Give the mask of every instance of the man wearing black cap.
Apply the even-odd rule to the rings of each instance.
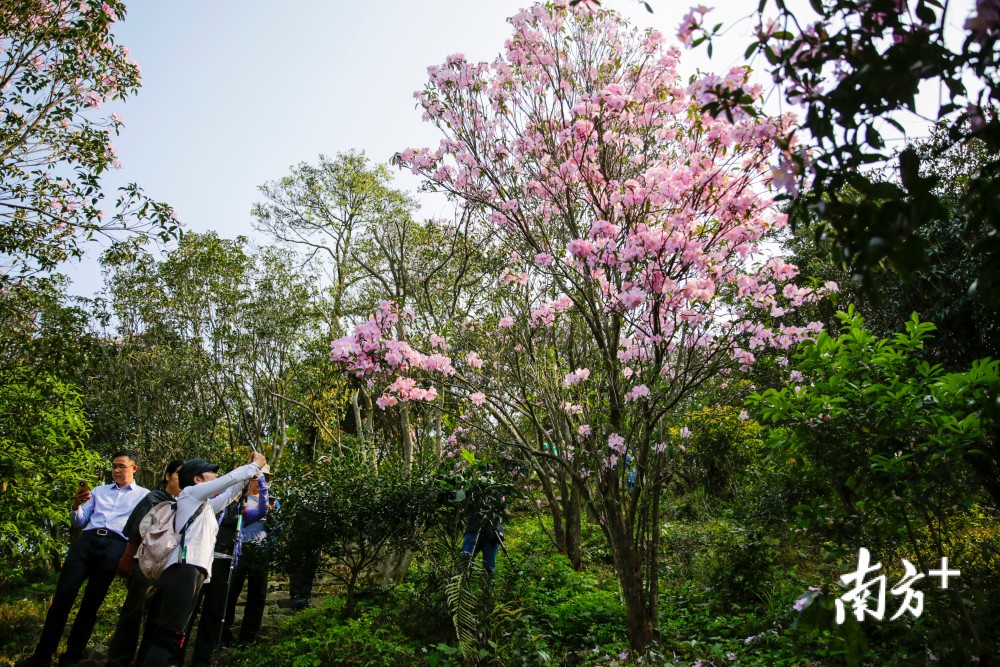
[[[184,535],[184,547],[178,545],[170,557],[171,564],[164,571],[157,583],[156,600],[158,607],[154,643],[143,664],[147,667],[165,667],[185,641],[185,633],[202,585],[209,580],[213,562],[215,541],[219,528],[216,516],[239,495],[245,483],[258,475],[266,462],[264,455],[253,451],[248,464],[235,469],[222,477],[218,477],[219,466],[200,458],[191,459],[182,466],[179,473],[181,492],[177,499],[177,508],[174,520],[174,529],[179,529],[192,520]]]

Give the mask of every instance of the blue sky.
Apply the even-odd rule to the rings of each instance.
[[[124,169],[105,180],[110,200],[117,185],[136,181],[153,198],[169,202],[190,231],[217,230],[223,237],[254,236],[249,210],[258,197],[257,186],[285,175],[293,164],[352,149],[364,150],[374,160],[383,161],[407,146],[434,146],[439,138],[433,127],[422,122],[411,93],[424,85],[427,65],[439,64],[451,53],[462,52],[471,60],[493,60],[511,31],[506,20],[529,0],[335,0],[208,2],[201,0],[134,0],[128,3],[128,14],[115,30],[119,43],[127,45],[143,68],[143,88],[124,104],[106,105],[104,112],[119,112],[126,124],[115,142]],[[673,42],[678,24],[691,3],[649,0],[655,11],[651,15],[636,0],[606,0],[605,6],[618,10],[639,27],[656,27]],[[684,53],[684,72],[723,71],[740,62],[750,25],[744,21],[717,43],[715,57],[710,61],[702,49]],[[96,244],[82,263],[65,269],[74,280],[73,292],[88,297],[101,287]],[[720,0],[708,19],[733,23],[746,15],[750,5],[732,0]],[[441,200],[424,200],[424,216],[449,216]],[[414,192],[419,184],[408,172],[399,174],[398,185]]]
[[[451,53],[460,52],[474,60],[493,60],[511,32],[506,18],[528,4],[527,0],[430,0],[344,1],[226,2],[133,0],[115,34],[143,67],[143,87],[124,104],[106,105],[102,111],[119,113],[126,123],[115,142],[124,169],[105,180],[109,192],[123,182],[137,182],[153,198],[169,202],[189,231],[215,230],[229,238],[242,234],[254,237],[249,210],[258,197],[257,186],[287,174],[291,165],[352,149],[364,150],[374,160],[385,161],[404,147],[435,145],[439,138],[432,126],[422,122],[411,93],[424,86],[427,65],[439,64]],[[609,0],[608,5],[629,16],[637,27],[656,27],[672,38],[688,4],[654,2],[654,15],[632,0]],[[88,297],[101,287],[97,246],[92,246],[82,264],[65,267],[74,280],[73,292]],[[708,61],[700,51],[684,59],[692,73],[696,67],[722,69],[733,64],[735,56]],[[424,201],[424,216],[448,215],[439,200]],[[399,173],[398,186],[415,191],[419,184],[409,173]]]

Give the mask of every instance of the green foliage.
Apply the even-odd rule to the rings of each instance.
[[[0,290],[0,346],[0,367],[13,368],[31,367],[40,373],[50,373],[64,380],[77,379],[79,368],[85,364],[88,351],[87,325],[89,316],[84,303],[73,303],[66,293],[68,281],[65,277],[55,276],[39,279],[25,279]]]
[[[838,314],[844,333],[836,338],[824,332],[813,342],[803,344],[795,357],[801,380],[750,397],[750,403],[759,406],[765,419],[788,428],[771,431],[771,444],[811,460],[828,471],[847,517],[870,507],[877,513],[902,505],[936,511],[958,506],[973,474],[991,494],[998,462],[991,452],[991,400],[1000,390],[998,361],[983,360],[964,373],[945,374],[940,367],[921,361],[920,352],[934,326],[912,317],[905,334],[897,334],[891,339],[878,339],[864,328],[862,319],[851,310]]]
[[[387,667],[421,664],[417,656],[418,650],[414,644],[396,630],[383,624],[376,608],[363,607],[358,618],[344,618],[344,600],[337,598],[328,598],[322,605],[296,614],[274,631],[275,638],[234,655],[226,663],[232,665],[291,667],[322,667],[328,665],[383,665]]]
[[[1000,386],[997,361],[987,359],[975,362],[965,373],[949,373],[921,359],[924,343],[935,327],[913,316],[904,332],[885,340],[871,334],[852,308],[838,315],[843,327],[839,338],[824,332],[815,341],[801,345],[795,359],[798,374],[786,386],[749,397],[765,419],[783,427],[771,430],[769,443],[799,469],[822,471],[827,479],[818,483],[814,493],[794,507],[800,516],[798,532],[822,544],[824,554],[851,568],[858,547],[867,546],[877,558],[892,564],[905,557],[925,572],[943,556],[953,560],[961,552],[977,578],[967,592],[938,599],[939,608],[933,620],[923,619],[914,635],[947,646],[955,637],[964,636],[980,655],[984,649],[977,641],[995,617],[998,601],[995,595],[972,594],[995,580],[988,572],[991,557],[962,545],[975,534],[979,543],[993,539],[998,507],[996,440],[992,401]]]
[[[749,467],[757,461],[763,448],[762,427],[756,422],[740,419],[737,408],[728,406],[701,407],[684,418],[693,425],[691,437],[683,441],[684,449],[677,465],[677,477],[683,481],[684,490],[691,491],[702,488],[709,495],[722,498],[731,498],[739,489],[743,476]]]
[[[82,409],[82,398],[77,390],[48,374],[37,375],[27,370],[0,371],[0,531],[5,536],[0,542],[0,556],[5,568],[4,575],[26,568],[36,568],[59,563],[64,549],[70,504],[79,479],[86,476],[93,483],[101,456],[83,447],[89,425]]]
[[[355,590],[361,576],[383,561],[390,550],[405,550],[417,547],[423,529],[437,507],[437,489],[430,471],[417,468],[407,470],[401,465],[383,465],[376,471],[366,464],[352,459],[343,458],[326,461],[305,471],[298,480],[287,479],[280,485],[287,489],[282,495],[282,506],[275,519],[276,528],[268,533],[273,539],[272,548],[278,563],[287,571],[296,571],[322,550],[326,558],[328,571],[343,582],[347,591],[346,614],[353,615]]]
[[[538,523],[529,518],[525,518],[508,527],[508,548],[517,558],[516,575],[521,585],[519,592],[520,603],[539,631],[543,633],[554,651],[571,651],[586,646],[613,644],[625,642],[625,611],[613,573],[606,570],[575,570],[569,560],[553,552],[550,540]]]
[[[114,321],[117,329],[91,371],[98,434],[109,442],[127,442],[152,460],[163,461],[207,444],[235,449],[251,442],[277,464],[288,442],[286,431],[294,404],[303,425],[315,427],[315,412],[299,374],[307,338],[317,335],[321,320],[316,310],[314,276],[298,271],[295,257],[277,248],[251,249],[246,238],[222,239],[216,233],[186,234],[177,247],[159,257],[136,241],[116,244],[101,256],[107,285],[98,315],[106,328]]]
[[[836,259],[869,282],[878,277],[878,268],[885,259],[903,278],[928,267],[928,249],[919,232],[927,224],[944,224],[968,231],[990,230],[978,236],[975,253],[984,258],[972,285],[995,304],[1000,302],[997,262],[1000,252],[1000,208],[996,207],[1000,170],[1000,131],[996,15],[993,6],[981,1],[963,18],[946,2],[922,0],[904,12],[888,0],[862,3],[851,0],[812,0],[808,7],[761,0],[752,15],[759,23],[745,56],[766,59],[765,67],[785,101],[805,108],[795,139],[808,135],[808,144],[797,150],[790,133],[781,169],[810,189],[800,192],[789,186],[792,224],[819,217],[830,224],[822,231],[836,239]],[[981,140],[986,157],[965,183],[955,184],[940,173],[923,168],[927,157],[910,147],[898,152],[882,134],[887,131],[905,133],[903,124],[911,114],[934,119],[947,128],[945,148]],[[704,109],[713,115],[732,114],[747,89],[721,84]],[[940,96],[925,98],[917,92],[928,85],[940,91]],[[890,182],[879,174],[879,167],[897,172]],[[719,25],[698,38],[705,40],[720,34]],[[964,216],[953,217],[954,205]]]
[[[726,608],[735,603],[746,604],[763,600],[774,585],[773,577],[777,574],[773,567],[778,557],[779,540],[754,530],[748,530],[730,520],[715,519],[701,522],[666,522],[661,527],[661,538],[664,545],[666,577],[677,588],[691,587],[713,591]]]
[[[941,199],[947,210],[947,216],[930,220],[911,231],[927,254],[927,267],[913,271],[909,280],[904,280],[889,267],[882,265],[871,267],[871,285],[863,285],[842,262],[828,233],[828,224],[821,215],[807,224],[804,220],[790,235],[787,242],[793,253],[791,260],[804,274],[839,283],[841,303],[855,303],[857,312],[864,316],[867,328],[879,337],[888,338],[903,327],[914,311],[925,321],[934,322],[938,328],[934,338],[924,342],[928,361],[942,364],[948,371],[968,369],[974,359],[1000,357],[1000,311],[997,303],[983,298],[977,289],[970,289],[981,274],[989,270],[990,257],[976,249],[990,233],[989,227],[961,205],[971,183],[981,171],[989,158],[989,152],[983,141],[976,139],[955,145],[949,138],[949,124],[937,124],[928,139],[909,144],[921,158],[921,172],[937,176],[934,194]],[[830,303],[820,305],[820,319],[835,324],[834,307]]]
[[[39,633],[55,590],[58,577],[56,573],[12,573],[8,570],[0,575],[0,665],[9,665],[19,658],[31,656],[37,644]],[[106,644],[113,633],[118,619],[117,610],[121,608],[128,592],[123,579],[116,578],[109,590],[102,607],[102,613],[98,614],[91,641],[95,644]],[[76,613],[83,596],[79,595],[69,618]]]
[[[459,454],[460,462],[454,465],[442,464],[435,479],[438,489],[438,505],[434,524],[443,528],[450,535],[463,528],[470,518],[475,515],[488,525],[496,525],[503,520],[508,505],[524,495],[513,482],[495,462],[487,459],[477,459],[473,452],[462,449]]]
[[[544,618],[551,627],[552,641],[566,649],[582,645],[606,645],[624,641],[625,608],[616,592],[609,590],[593,590],[577,594],[545,610]]]

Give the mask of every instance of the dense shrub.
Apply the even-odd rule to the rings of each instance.
[[[354,612],[356,590],[363,577],[384,561],[391,550],[405,550],[417,547],[424,526],[434,513],[437,505],[436,483],[428,471],[385,465],[376,470],[366,463],[342,457],[316,467],[287,487],[281,509],[271,522],[271,553],[279,567],[290,573],[305,566],[321,552],[325,555],[321,567],[344,583],[347,596],[345,612],[350,617]]]
[[[93,486],[96,482],[100,455],[83,447],[90,426],[82,407],[82,397],[77,389],[46,373],[36,375],[29,368],[11,371],[0,369],[0,534],[4,535],[0,543],[0,578],[14,575],[20,571],[58,566],[65,551],[70,504],[79,478],[87,478]]]

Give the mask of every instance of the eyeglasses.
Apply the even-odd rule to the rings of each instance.
[[[115,464],[111,466],[113,470],[125,470],[133,467],[133,465]]]

